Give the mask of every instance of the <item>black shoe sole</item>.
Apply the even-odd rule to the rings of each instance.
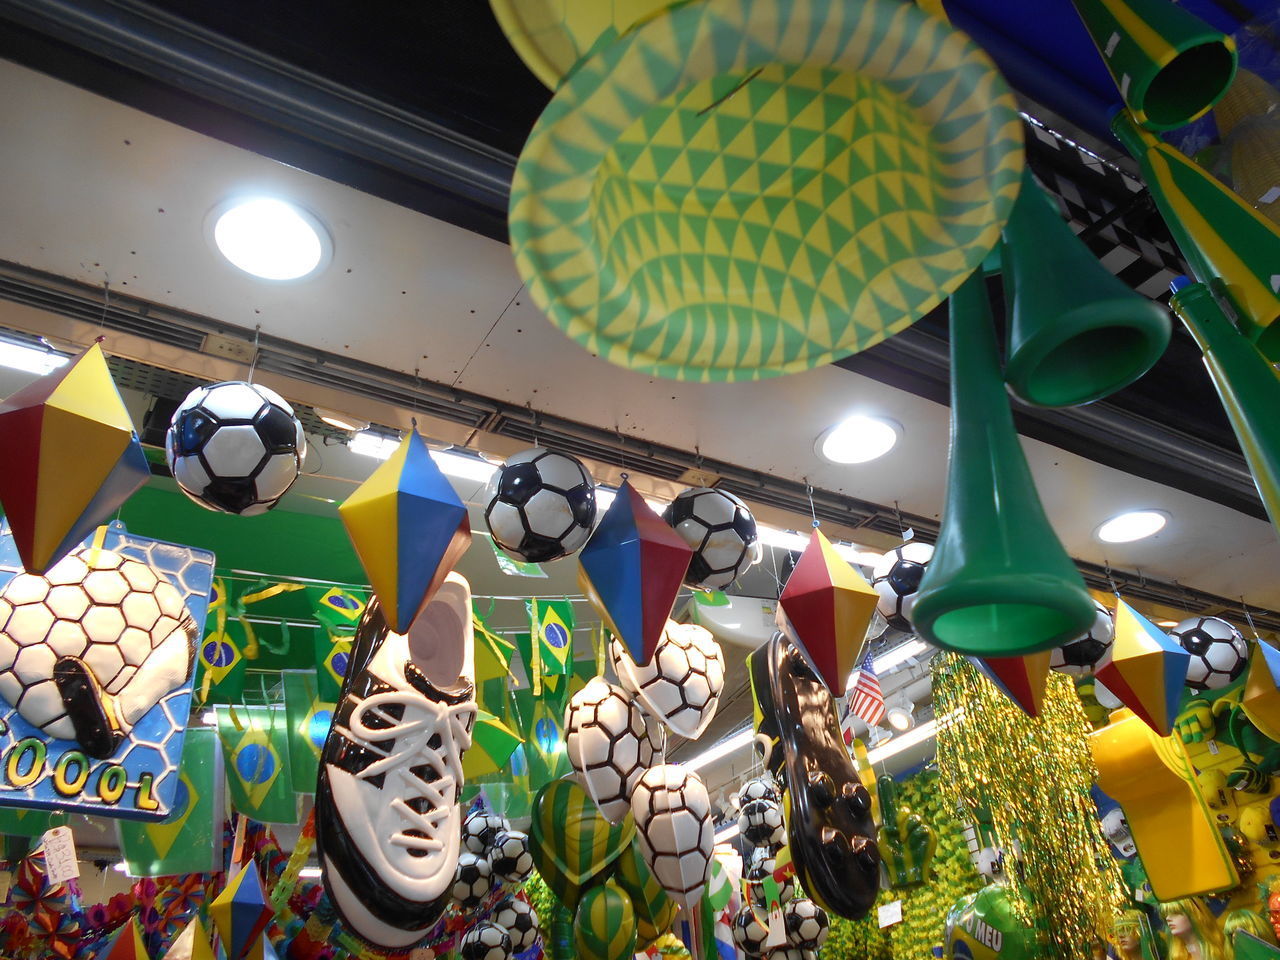
[[[77,741],[86,754],[96,759],[106,759],[112,756],[124,738],[124,734],[112,726],[103,701],[104,692],[88,667],[80,658],[64,656],[57,661],[54,668],[53,679],[75,733]]]

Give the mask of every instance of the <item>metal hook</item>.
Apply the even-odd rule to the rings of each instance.
[[[812,484],[806,484],[806,491],[811,511],[812,525],[814,529],[819,528],[820,522],[816,516],[816,510],[813,495],[813,488]]]
[[[1119,599],[1120,593],[1118,586],[1113,576],[1113,572],[1108,560],[1104,559],[1104,572],[1113,594]]]

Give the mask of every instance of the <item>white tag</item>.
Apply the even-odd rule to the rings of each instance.
[[[1210,753],[1215,756],[1219,754],[1220,750],[1215,740],[1210,739],[1207,743],[1207,747]]]
[[[785,923],[780,903],[768,915],[768,932],[765,943],[768,948],[784,947],[787,941],[786,936]]]
[[[42,840],[46,864],[47,881],[51,884],[58,884],[78,877],[80,873],[71,829],[66,826],[51,828],[43,834]]]
[[[880,905],[877,909],[878,915],[878,924],[881,929],[903,921],[902,902],[900,899],[889,903]]]
[[[911,527],[907,527],[902,533],[902,539],[904,543],[912,541],[915,535],[915,530]]]

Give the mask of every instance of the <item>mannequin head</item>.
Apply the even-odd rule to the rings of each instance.
[[[1169,934],[1169,960],[1188,960],[1196,955],[1189,947],[1198,946],[1200,960],[1223,960],[1224,954],[1222,933],[1214,916],[1201,898],[1186,898],[1160,904],[1159,910],[1168,928]]]
[[[1119,955],[1123,958],[1142,956],[1142,938],[1145,918],[1141,912],[1136,910],[1128,910],[1121,913],[1117,918],[1114,925],[1111,939]]]
[[[1259,914],[1251,910],[1237,909],[1226,912],[1222,918],[1222,928],[1225,940],[1229,945],[1234,943],[1234,934],[1238,931],[1243,931],[1261,939],[1274,946],[1278,945],[1277,937],[1270,923]]]

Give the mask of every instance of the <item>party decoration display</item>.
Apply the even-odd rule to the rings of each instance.
[[[138,922],[135,917],[126,923],[97,955],[98,960],[150,960]]]
[[[553,781],[542,788],[534,799],[530,829],[531,850],[537,870],[562,904],[571,910],[576,908],[583,888],[590,884],[626,851],[635,834],[635,822],[624,819],[619,825],[608,822],[583,787],[570,777]]]
[[[617,867],[612,879],[631,899],[637,923],[638,949],[644,949],[646,943],[657,939],[660,934],[670,929],[677,913],[677,905],[669,896],[647,866],[638,838],[633,837],[632,841],[616,860]]]
[[[537,913],[529,902],[517,897],[510,897],[501,904],[493,915],[494,922],[508,933],[511,940],[512,950],[516,953],[522,953],[534,945],[541,936]]]
[[[199,916],[193,916],[163,956],[161,960],[216,960],[209,941],[209,937]]]
[[[247,707],[219,706],[216,710],[217,725],[232,806],[239,813],[265,823],[291,823],[297,821],[298,807],[293,788],[290,761],[288,720],[286,711],[277,705]]]
[[[708,630],[695,624],[679,624],[668,620],[651,661],[643,666],[636,664],[620,642],[611,641],[610,650],[615,672],[623,688],[637,698],[648,713],[677,735],[697,740],[714,717],[724,688],[725,661],[719,644]]]
[[[1007,657],[973,658],[975,666],[1009,698],[1031,717],[1039,716],[1045,693],[1051,658],[1050,650],[1018,657]]]
[[[456,870],[451,889],[451,896],[457,904],[466,910],[475,907],[489,894],[493,883],[492,877],[493,873],[489,860],[484,856],[465,851],[458,855]]]
[[[885,774],[878,779],[877,785],[883,822],[879,838],[880,853],[891,888],[899,889],[922,885],[927,878],[938,844],[937,832],[901,799],[898,787],[892,776]]]
[[[486,491],[485,521],[497,545],[512,557],[524,562],[544,563],[575,553],[587,540],[597,514],[593,479],[580,461],[571,456],[536,447],[514,454],[493,474]]]
[[[95,343],[69,364],[42,377],[0,402],[0,443],[6,451],[6,468],[0,475],[0,502],[24,570],[35,575],[45,572],[103,523],[150,477],[149,469],[131,420],[110,373],[100,345]]]
[[[166,436],[165,451],[170,471],[181,490],[196,503],[211,510],[245,516],[261,515],[274,507],[297,479],[306,453],[306,435],[291,406],[275,392],[261,385],[240,381],[229,381],[195,388],[174,411]]]
[[[976,893],[968,894],[957,901],[947,913],[944,926],[945,956],[959,960],[1035,960],[1042,956],[1042,945],[1034,930],[1016,911],[1009,888],[1001,884],[991,884]]]
[[[640,777],[652,763],[659,746],[653,742],[643,713],[627,691],[611,684],[602,677],[594,677],[570,701],[565,720],[565,748],[571,763],[604,816],[612,823],[622,822],[631,807],[630,797]]]
[[[751,904],[744,903],[734,920],[733,927],[734,944],[747,956],[753,958],[762,957],[768,949],[765,945],[769,935],[768,927]]]
[[[573,632],[576,621],[572,602],[565,600],[556,601],[543,598],[530,598],[525,602],[530,615],[530,631],[527,647],[523,633],[517,638],[533,692],[538,693],[544,676],[567,675],[573,673]]]
[[[887,622],[890,627],[904,632],[911,630],[911,613],[919,587],[928,563],[935,551],[932,545],[917,541],[910,541],[888,551],[877,561],[873,569],[871,584],[879,596],[876,610]]]
[[[742,805],[738,818],[739,833],[750,843],[758,847],[762,846],[776,848],[784,844],[786,836],[782,807],[778,801],[770,798],[762,798],[749,801]]]
[[[746,505],[737,497],[725,491],[704,487],[681,491],[663,513],[663,518],[685,541],[694,551],[686,576],[686,582],[697,589],[716,590],[725,588],[757,560],[758,556],[755,546],[758,540],[756,522]]]
[[[946,502],[940,538],[921,584],[912,614],[912,623],[922,638],[945,649],[983,657],[1020,655],[1054,647],[1083,633],[1095,619],[1094,606],[1080,575],[1047,521],[1015,430],[1002,377],[985,281],[980,271],[968,279],[951,298],[951,442]]]
[[[493,873],[507,883],[520,883],[528,879],[534,868],[532,856],[529,849],[529,842],[527,834],[517,830],[506,829],[495,840],[493,848],[488,854]]]
[[[162,820],[172,813],[191,695],[194,645],[204,620],[212,578],[213,554],[134,535],[114,523],[97,531],[92,543],[67,556],[42,576],[23,573],[0,577],[0,753],[7,759],[0,771],[0,805],[80,811],[133,819]],[[16,569],[18,557],[14,539],[0,535],[0,568]]]
[[[630,898],[613,881],[608,881],[585,892],[577,908],[574,929],[575,954],[584,960],[626,960],[634,955],[637,941],[636,921]]]
[[[1137,293],[1103,266],[1085,244],[1075,236],[1027,169],[1023,175],[1023,186],[1003,235],[1003,277],[1006,299],[1011,305],[1005,376],[1011,392],[1029,404],[1046,407],[1076,406],[1103,398],[1137,380],[1153,366],[1167,347],[1172,330],[1166,309]],[[1099,3],[1123,3],[1127,0],[1095,0]]]
[[[420,939],[444,911],[460,858],[461,820],[457,796],[463,784],[462,760],[471,743],[477,709],[474,693],[470,590],[465,578],[453,573],[418,617],[422,625],[433,627],[430,644],[390,630],[378,602],[370,602],[354,642],[352,662],[322,755],[316,794],[317,841],[324,885],[342,920],[359,936],[383,949],[408,946]]]
[[[670,897],[686,909],[692,910],[702,897],[709,874],[714,845],[714,832],[709,798],[704,784],[697,773],[679,764],[661,764],[645,770],[630,796],[632,815],[646,864]]]
[[[1264,642],[1254,642],[1241,703],[1242,708],[1250,720],[1271,740],[1280,739],[1280,651]]]
[[[817,951],[826,940],[829,932],[829,923],[825,911],[810,899],[802,897],[795,897],[788,902],[784,915],[784,921],[788,945],[802,950]]]
[[[853,919],[863,916],[874,902],[879,888],[880,862],[870,796],[849,756],[830,691],[815,675],[802,654],[785,633],[778,632],[770,642],[750,655],[747,665],[756,709],[756,734],[773,744],[765,763],[771,772],[785,770],[789,847],[798,878],[809,896],[830,913]]]
[[[481,809],[468,814],[462,823],[462,843],[467,851],[477,856],[485,856],[495,846],[499,836],[510,826],[505,819],[489,811]]]
[[[941,20],[885,0],[803,3],[792,0],[715,0],[672,7],[590,52],[559,88],[522,150],[512,187],[509,223],[517,266],[538,306],[570,337],[608,361],[660,376],[703,381],[752,379],[807,369],[867,348],[928,312],[986,257],[1016,195],[1023,157],[1014,100],[984,53]],[[875,151],[868,144],[892,140],[894,151]]]
[[[579,585],[600,614],[608,629],[624,643],[634,662],[642,664],[650,663],[694,552],[653,510],[629,482],[624,481],[594,533],[580,552]]]
[[[842,694],[851,670],[862,658],[867,629],[880,596],[853,567],[839,555],[825,536],[816,527],[780,594],[778,620],[780,628],[788,627],[803,646],[803,651],[829,690]]]
[[[1117,865],[1101,832],[1091,791],[1095,772],[1086,737],[1089,726],[1070,678],[1051,672],[1039,717],[1033,720],[1001,694],[966,658],[946,654],[934,659],[934,707],[937,716],[959,718],[938,724],[938,761],[945,798],[964,809],[988,812],[991,844],[1007,850],[1018,844],[1021,867],[1006,872],[1007,892],[1013,916],[1045,934],[1031,955],[1040,960],[1074,960],[1087,954],[1099,930],[1106,930],[1125,896]]]
[[[274,916],[272,909],[268,906],[256,863],[251,859],[232,874],[223,890],[209,905],[209,914],[218,931],[228,960],[240,960],[250,954]]]
[[[1110,651],[1115,635],[1114,617],[1111,610],[1094,600],[1095,616],[1093,623],[1085,633],[1053,650],[1050,662],[1050,668],[1074,677],[1091,676],[1098,665]]]
[[[1197,692],[1223,689],[1244,674],[1249,662],[1248,646],[1242,634],[1230,623],[1218,617],[1191,617],[1183,620],[1169,630],[1169,636],[1191,656],[1185,680],[1186,686]]]
[[[464,960],[509,960],[513,952],[513,944],[509,932],[498,924],[487,921],[480,921],[469,928],[463,936],[459,949],[459,956]]]
[[[339,508],[339,513],[382,607],[388,624],[395,633],[404,633],[470,544],[470,527],[465,506],[432,458],[423,438],[414,430],[402,442],[396,450]]]
[[[1116,612],[1114,644],[1109,654],[1095,669],[1096,678],[1131,710],[1162,736],[1169,736],[1177,713],[1181,692],[1190,665],[1191,655],[1124,601],[1119,600]]]

